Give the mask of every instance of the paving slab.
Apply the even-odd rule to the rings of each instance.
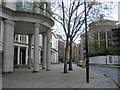
[[[105,76],[102,73],[93,71],[92,69],[90,72],[90,82],[88,83],[85,82],[85,68],[78,67],[74,65],[73,66],[74,71],[70,71],[66,74],[63,73],[63,64],[53,64],[55,65],[51,65],[51,69],[50,71],[46,71],[46,70],[40,68],[40,69],[39,73],[32,73],[32,69],[22,68],[24,69],[14,69],[14,72],[10,74],[3,74],[2,82],[3,88],[118,88],[116,84],[109,78]]]

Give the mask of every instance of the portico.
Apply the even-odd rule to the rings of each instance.
[[[29,68],[31,68],[32,67],[31,64],[32,63],[31,58],[32,42],[35,42],[34,43],[33,48],[34,46],[33,60],[33,71],[34,73],[39,72],[40,67],[39,64],[39,57],[40,59],[39,52],[39,34],[42,34],[43,36],[43,48],[42,46],[43,52],[43,57],[42,68],[48,70],[50,70],[51,56],[51,48],[50,44],[51,36],[51,28],[54,24],[54,21],[48,17],[40,14],[30,12],[26,12],[12,11],[11,9],[5,8],[1,8],[3,9],[2,16],[1,15],[0,17],[2,17],[2,21],[4,22],[4,32],[5,30],[4,36],[4,40],[3,57],[3,68],[2,72],[4,73],[8,73],[13,72],[13,68],[14,52],[14,34],[28,35],[29,39],[28,48],[28,60]],[[32,41],[32,38],[34,38],[33,41]]]

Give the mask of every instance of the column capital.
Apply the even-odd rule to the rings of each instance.
[[[7,24],[13,25],[14,27],[15,24],[16,23],[11,20],[5,20],[4,22]]]
[[[36,27],[40,27],[40,25],[37,21],[34,25]]]

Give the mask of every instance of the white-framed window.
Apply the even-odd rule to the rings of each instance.
[[[25,35],[20,35],[20,42],[23,43],[27,43],[27,36]]]

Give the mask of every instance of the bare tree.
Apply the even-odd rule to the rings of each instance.
[[[73,40],[76,36],[78,32],[79,32],[82,27],[82,26],[84,23],[84,8],[83,4],[84,6],[84,1],[80,0],[82,1],[76,0],[72,0],[68,1],[62,0],[60,1],[56,1],[51,4],[53,9],[52,8],[52,13],[50,10],[46,9],[45,9],[55,21],[59,22],[62,26],[66,36],[66,43],[65,52],[64,67],[64,73],[65,73],[69,72],[67,70],[68,56],[70,56],[69,61],[70,62],[69,65],[69,70],[73,70],[72,67],[72,46]],[[87,15],[88,13],[94,4],[94,2],[88,2],[87,5]],[[68,53],[68,49],[70,46],[70,53]],[[39,7],[42,9],[44,8]]]
[[[51,13],[50,9],[44,9],[54,20],[60,23],[65,33],[66,37],[66,45],[65,52],[64,67],[64,73],[65,73],[69,72],[67,70],[68,56],[70,56],[69,65],[69,70],[73,70],[72,67],[72,43],[75,41],[73,40],[77,37],[78,31],[79,33],[84,23],[85,19],[84,12],[85,12],[84,8],[83,4],[84,6],[84,0],[73,0],[67,1],[63,0],[59,1],[61,0],[55,0],[57,1],[53,1],[51,5],[52,12]],[[85,3],[87,4],[87,16],[88,14],[90,11],[90,10],[94,10],[93,5],[97,4],[99,3],[93,2],[89,2]],[[68,49],[70,46],[70,53],[68,53]],[[42,7],[39,8],[43,9]]]

